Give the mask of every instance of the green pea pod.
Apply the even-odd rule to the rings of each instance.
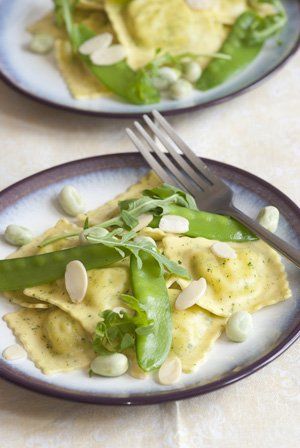
[[[242,70],[254,60],[260,51],[264,42],[263,41],[253,42],[251,39],[252,30],[258,22],[258,15],[252,11],[247,11],[240,16],[236,21],[230,33],[219,51],[231,57],[229,60],[221,59],[213,59],[208,65],[196,85],[199,90],[208,90],[221,84],[234,74]]]
[[[135,256],[131,256],[130,263],[130,267],[131,283],[134,295],[146,310],[148,318],[153,321],[153,330],[150,334],[144,335],[137,335],[136,344],[137,359],[140,367],[145,371],[150,371],[159,368],[165,360],[170,350],[172,339],[172,329],[171,312],[167,289],[163,274],[157,261],[149,254],[142,252],[140,254],[143,263],[142,268],[138,267],[137,261]]]
[[[84,265],[87,270],[95,268],[102,268],[121,260],[122,256],[113,248],[105,246],[102,244],[93,244],[95,245],[84,246],[38,255],[27,257],[0,260],[0,291],[19,290],[45,283],[51,282],[63,277],[65,272],[66,266],[71,260],[80,260]]]
[[[176,205],[170,205],[167,214],[180,216],[186,218],[189,222],[189,231],[184,235],[191,237],[203,237],[209,239],[214,239],[220,241],[231,241],[240,242],[257,240],[257,237],[241,224],[232,218],[221,215],[186,208]],[[159,223],[161,217],[155,217],[149,226],[154,227],[158,227]]]

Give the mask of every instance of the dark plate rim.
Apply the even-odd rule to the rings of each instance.
[[[300,27],[299,30],[298,37],[288,54],[273,67],[268,70],[265,74],[240,89],[224,95],[219,98],[209,100],[204,103],[191,106],[161,111],[161,114],[167,116],[176,115],[187,112],[205,109],[217,105],[235,98],[257,87],[273,75],[286,64],[291,57],[295,54],[300,46]],[[0,67],[0,78],[4,83],[15,91],[23,95],[31,100],[47,106],[67,112],[72,112],[76,114],[104,118],[119,118],[123,119],[134,118],[140,118],[145,113],[144,111],[131,113],[127,112],[120,113],[82,110],[43,98],[28,91],[20,86],[10,77],[3,72]],[[298,0],[298,8],[300,13],[300,3]],[[153,108],[158,105],[157,104],[153,104]]]
[[[149,395],[137,394],[132,396],[116,397],[73,391],[49,384],[26,375],[10,365],[0,361],[0,377],[10,382],[35,392],[54,397],[79,402],[106,405],[142,405],[157,404],[165,402],[190,398],[214,391],[234,383],[254,373],[274,360],[292,345],[300,337],[300,317],[288,335],[269,352],[240,371],[230,373],[227,377],[202,385],[191,388]],[[22,197],[63,179],[85,174],[95,171],[94,166],[101,170],[129,167],[141,167],[146,165],[142,157],[136,153],[124,153],[84,158],[58,165],[34,174],[15,183],[0,192],[0,211],[4,209]],[[284,202],[293,215],[300,219],[300,208],[282,192],[272,185],[260,178],[242,169],[224,163],[209,159],[202,159],[211,167],[226,171],[240,177],[247,178],[254,183],[271,192]],[[95,162],[100,163],[98,167]]]

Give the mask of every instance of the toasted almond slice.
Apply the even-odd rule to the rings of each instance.
[[[84,42],[79,48],[79,52],[84,55],[89,55],[93,53],[95,51],[108,48],[111,44],[113,39],[113,37],[111,33],[106,32],[91,38]]]
[[[88,279],[87,272],[84,266],[81,261],[77,260],[73,260],[67,264],[65,274],[65,286],[70,298],[72,302],[76,303],[80,303],[84,298],[87,290],[88,284]]]
[[[149,225],[153,219],[153,215],[149,213],[144,213],[146,214],[141,214],[138,218],[139,223],[133,228],[133,231],[137,232],[141,230]]]
[[[17,344],[15,344],[8,347],[4,350],[2,354],[3,358],[7,360],[8,361],[12,361],[19,360],[25,358],[26,358],[27,354],[25,350],[19,345]]]
[[[161,218],[159,225],[159,227],[162,231],[166,232],[175,233],[184,233],[188,232],[189,228],[189,222],[186,218],[176,215],[166,215]]]
[[[227,243],[223,242],[215,242],[211,247],[211,249],[214,254],[215,255],[220,258],[230,259],[234,259],[238,256],[237,255],[234,249],[230,247]]]
[[[95,50],[91,55],[91,61],[96,65],[100,65],[104,66],[111,65],[115,64],[123,60],[126,56],[126,52],[125,48],[121,45],[113,45],[108,48],[101,49],[99,50]]]
[[[205,278],[201,278],[197,281],[193,281],[179,294],[175,303],[176,310],[184,310],[196,304],[205,293],[207,288],[207,284]]]
[[[162,365],[159,370],[158,375],[158,379],[161,385],[170,385],[174,384],[179,381],[182,373],[182,365],[180,360],[177,356],[173,355],[170,355]]]

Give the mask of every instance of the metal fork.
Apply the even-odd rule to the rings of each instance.
[[[156,123],[146,115],[143,116],[144,120],[155,136],[156,140],[137,122],[134,122],[136,133],[127,127],[126,131],[131,140],[150,166],[158,175],[162,180],[169,184],[176,185],[192,194],[197,202],[198,207],[202,210],[208,211],[230,216],[234,218],[243,224],[255,234],[291,261],[300,268],[300,251],[272,233],[267,230],[255,221],[236,208],[233,203],[233,191],[217,176],[210,170],[200,158],[196,156],[189,146],[179,137],[171,126],[162,116],[159,112],[153,111],[152,113]],[[160,142],[168,152],[163,152],[157,142]],[[177,151],[180,150],[182,154]]]

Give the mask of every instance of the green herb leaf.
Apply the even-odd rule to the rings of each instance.
[[[136,334],[150,334],[153,330],[153,322],[148,319],[146,310],[144,308],[135,297],[128,295],[121,295],[122,299],[134,312],[133,316],[125,312],[119,313],[109,310],[104,311],[101,315],[101,321],[97,324],[93,341],[93,347],[95,352],[99,354],[107,354],[113,352],[122,352],[135,346]]]
[[[163,255],[149,242],[147,240],[133,241],[136,235],[137,234],[133,231],[125,233],[123,229],[116,229],[105,236],[101,237],[88,233],[86,236],[87,241],[94,243],[101,243],[109,247],[112,247],[120,253],[123,258],[131,252],[136,258],[140,269],[142,266],[142,261],[139,252],[142,251],[152,255],[159,264],[161,269],[167,271],[172,274],[185,278],[190,278],[186,270],[181,266],[167,258]],[[120,238],[116,238],[117,234]]]

